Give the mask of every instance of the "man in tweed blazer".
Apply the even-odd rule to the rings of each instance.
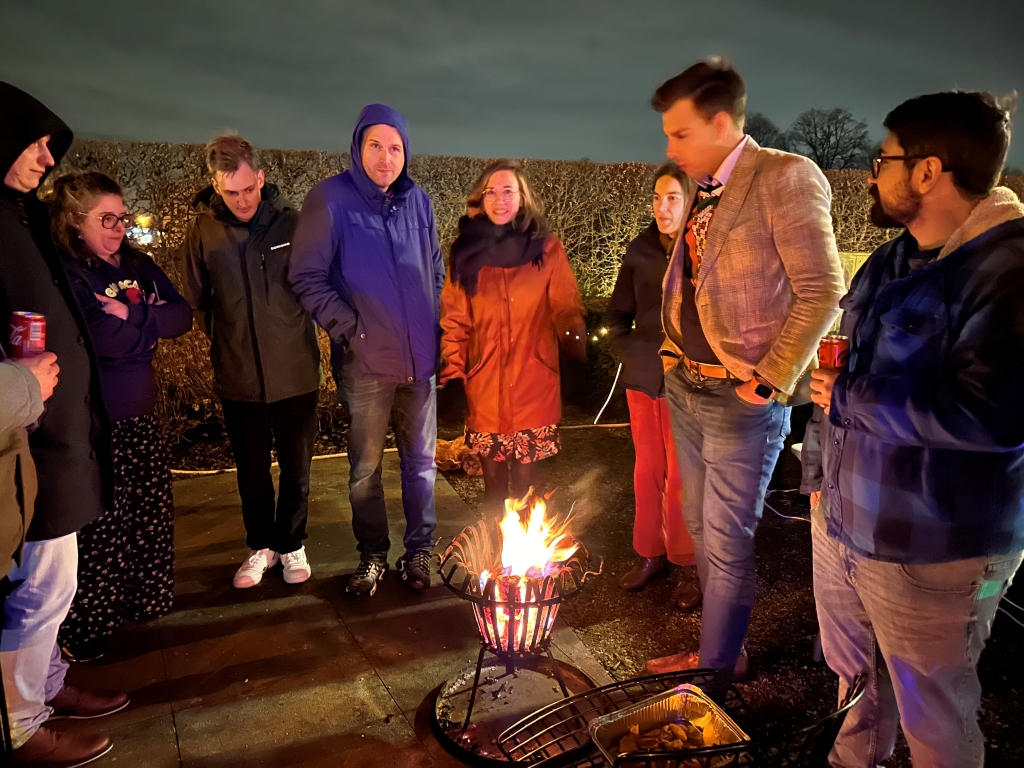
[[[789,429],[790,407],[786,404],[814,359],[818,343],[833,322],[845,288],[830,217],[831,189],[822,172],[807,158],[761,147],[743,133],[746,99],[744,80],[729,62],[718,58],[698,63],[660,86],[651,103],[662,114],[670,158],[700,185],[689,203],[690,218],[673,254],[665,280],[662,316],[667,338],[662,353],[666,369],[666,389],[682,476],[684,517],[695,542],[700,590],[694,585],[692,605],[704,602],[700,649],[647,662],[650,672],[664,672],[701,666],[727,670],[742,678],[747,672],[747,659],[742,650],[755,593],[754,534],[762,512],[767,485]]]

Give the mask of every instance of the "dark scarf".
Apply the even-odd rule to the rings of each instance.
[[[450,270],[453,282],[457,284],[471,297],[476,293],[479,270],[485,266],[508,268],[517,268],[531,263],[539,269],[543,261],[543,250],[547,229],[544,220],[534,220],[527,229],[522,229],[522,219],[500,226],[494,224],[485,216],[474,218],[463,216],[458,223],[459,233],[451,248]]]

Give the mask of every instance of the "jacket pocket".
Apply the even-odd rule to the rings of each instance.
[[[888,367],[919,374],[926,374],[936,366],[946,330],[946,320],[944,316],[901,307],[882,314],[879,318],[881,324],[876,349],[875,363],[877,372],[885,372]]]
[[[346,351],[349,357],[353,359],[361,356],[360,353],[365,346],[367,339],[366,329],[363,321],[362,316],[358,316],[354,327],[350,335],[347,340]]]

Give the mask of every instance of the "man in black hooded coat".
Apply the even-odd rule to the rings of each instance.
[[[0,659],[13,739],[15,765],[63,767],[82,765],[111,749],[108,737],[50,730],[42,725],[50,717],[96,718],[128,706],[125,694],[83,691],[63,682],[67,668],[57,645],[57,632],[77,589],[77,531],[112,507],[113,486],[108,422],[99,388],[98,368],[84,320],[53,247],[47,211],[34,192],[70,146],[73,136],[66,124],[33,97],[6,83],[0,83],[0,171],[5,174],[0,190],[0,317],[5,322],[14,311],[31,311],[47,316],[47,350],[57,354],[61,380],[29,441],[38,476],[38,495],[22,558],[7,574],[10,583],[0,644]]]

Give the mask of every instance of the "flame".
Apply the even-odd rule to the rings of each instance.
[[[525,605],[553,598],[556,586],[550,581],[539,581],[558,570],[576,551],[579,545],[567,531],[570,516],[560,522],[549,515],[543,498],[535,497],[532,490],[523,500],[506,500],[505,513],[499,523],[501,543],[500,561],[493,566],[494,571],[483,569],[479,575],[480,590],[500,605],[475,607],[481,636],[501,650],[521,653],[532,651],[536,643],[549,637],[558,611],[559,604]],[[511,609],[500,603],[515,603],[525,606]]]
[[[504,575],[523,577],[547,575],[553,567],[566,561],[577,549],[577,543],[566,531],[569,522],[568,518],[560,524],[548,517],[546,505],[543,499],[537,498],[531,504],[526,500],[506,500],[506,512],[499,524],[502,537],[501,563]],[[522,516],[528,505],[529,510],[525,520]]]

